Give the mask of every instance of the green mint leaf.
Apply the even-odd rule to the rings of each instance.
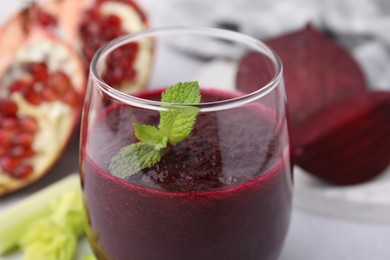
[[[199,109],[195,107],[187,106],[189,107],[169,107],[170,111],[164,111],[160,112],[160,124],[161,130],[168,138],[168,140],[171,145],[175,145],[183,140],[188,137],[192,130],[198,113]]]
[[[170,87],[162,93],[162,97],[160,101],[168,103],[189,104],[196,104],[200,102],[201,98],[199,85],[197,81],[193,81],[195,82],[187,82],[179,83]]]
[[[199,110],[198,108],[190,106],[176,107],[165,106],[163,107],[169,109],[169,111],[160,111],[160,121],[159,128],[162,134],[168,137],[169,144],[175,145],[188,137],[192,130]],[[199,103],[201,98],[199,85],[198,82],[189,82],[187,83],[179,83],[167,89],[162,95],[162,102],[185,104],[195,104]]]
[[[162,106],[168,110],[160,112],[160,122],[158,127],[154,126],[138,124],[134,124],[135,135],[141,142],[131,144],[121,149],[118,154],[112,157],[109,167],[111,174],[117,177],[122,178],[130,176],[139,172],[143,169],[151,167],[160,161],[167,148],[168,144],[175,145],[188,137],[192,130],[199,111],[198,107],[190,106]],[[166,103],[183,104],[198,104],[201,99],[200,90],[198,82],[186,82],[184,83],[179,83],[167,89],[162,95],[161,101]]]
[[[158,128],[154,126],[139,124],[134,124],[135,134],[136,137],[142,142],[146,144],[148,144],[155,145],[155,149],[159,150],[168,146],[167,145],[168,138],[164,136]]]
[[[137,173],[143,169],[153,166],[161,160],[164,151],[156,149],[154,145],[138,142],[140,143],[134,143],[121,149],[118,154],[113,157],[110,164],[109,169],[110,173],[115,176],[120,178],[124,178],[132,175]]]

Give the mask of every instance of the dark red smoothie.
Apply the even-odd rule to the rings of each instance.
[[[112,157],[122,147],[137,141],[133,135],[133,123],[158,125],[159,113],[123,105],[112,105],[96,120],[86,135],[87,143],[81,158],[83,185],[89,221],[89,235],[92,246],[99,259],[142,260],[201,260],[205,259],[220,260],[238,259],[247,260],[274,260],[278,257],[288,228],[291,206],[291,182],[290,167],[286,153],[276,135],[285,133],[285,125],[273,124],[272,114],[261,106],[253,105],[221,111],[199,114],[194,128],[189,137],[171,149],[158,164],[123,180],[112,176],[108,171],[108,166]],[[227,94],[220,91],[202,91],[202,101],[213,101],[226,98]],[[160,100],[160,91],[143,95],[143,98]]]

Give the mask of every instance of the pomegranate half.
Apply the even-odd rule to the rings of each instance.
[[[0,195],[19,189],[35,181],[45,174],[61,154],[68,141],[75,126],[79,121],[81,106],[86,84],[86,80],[83,61],[75,51],[65,43],[43,29],[35,25],[27,24],[21,12],[8,22],[0,31],[0,89]]]
[[[97,50],[106,43],[122,35],[141,31],[147,29],[149,25],[147,18],[143,10],[139,7],[135,1],[129,0],[62,0],[60,1],[50,1],[44,2],[34,16],[37,23],[44,25],[57,33],[74,46],[85,58],[89,63]],[[107,57],[106,70],[103,74],[103,79],[111,86],[127,93],[135,92],[144,87],[148,79],[153,56],[154,42],[145,40],[141,42],[134,42],[123,46],[115,51]]]

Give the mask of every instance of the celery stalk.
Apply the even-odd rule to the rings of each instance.
[[[32,222],[49,215],[51,211],[51,207],[52,201],[61,195],[64,191],[76,188],[80,188],[80,182],[78,174],[71,174],[71,175],[43,189],[10,207],[0,214],[0,255],[3,255],[16,247],[21,236]]]

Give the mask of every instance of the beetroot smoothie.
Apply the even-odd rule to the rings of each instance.
[[[95,253],[100,259],[141,260],[201,260],[206,259],[219,260],[239,259],[274,260],[278,257],[288,228],[291,206],[291,183],[290,166],[276,135],[284,132],[285,126],[275,126],[271,114],[259,105],[253,105],[222,111],[199,114],[190,136],[170,150],[159,163],[125,179],[116,178],[107,171],[110,161],[120,148],[137,141],[133,135],[132,122],[158,126],[159,117],[158,113],[119,104],[108,107],[97,119],[87,134],[88,146],[83,150],[81,159],[84,193],[89,220],[88,235]],[[202,91],[202,101],[213,101],[226,98],[228,94],[218,91]],[[161,92],[143,94],[143,98],[159,100]]]

